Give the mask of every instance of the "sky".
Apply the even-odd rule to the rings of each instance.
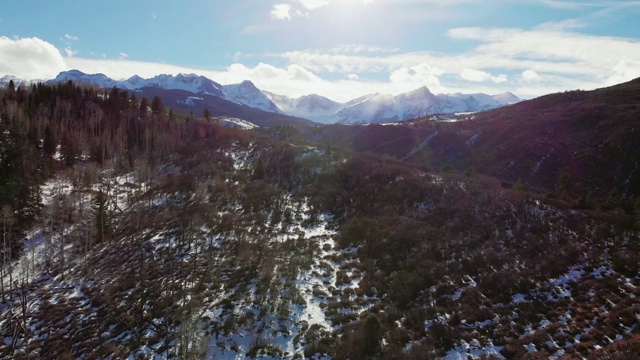
[[[251,79],[260,89],[292,97],[316,93],[337,101],[346,101],[371,93],[397,94],[426,86],[434,93],[499,93],[510,91],[523,98],[576,89],[587,90],[617,84],[640,76],[640,1],[574,0],[169,0],[64,0],[3,0],[0,9],[0,76],[12,75],[25,80],[52,79],[61,71],[76,69],[90,74],[102,73],[117,80],[137,75],[147,78],[160,74],[196,73],[225,85]]]

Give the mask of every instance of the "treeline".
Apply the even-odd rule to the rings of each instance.
[[[317,353],[327,353],[334,359],[351,358],[411,359],[444,357],[450,349],[475,339],[483,343],[506,347],[503,353],[507,358],[524,356],[524,347],[514,340],[524,336],[522,330],[512,327],[511,307],[519,307],[542,318],[553,319],[558,303],[533,300],[531,304],[512,304],[513,295],[538,291],[539,285],[586,264],[609,266],[617,275],[602,281],[615,284],[617,276],[635,277],[638,273],[639,246],[630,215],[575,210],[570,203],[517,189],[505,189],[498,179],[471,173],[461,174],[454,171],[430,173],[404,162],[371,154],[355,154],[348,161],[310,188],[308,194],[314,207],[330,211],[341,226],[336,241],[337,247],[343,249],[357,248],[362,278],[352,300],[340,302],[342,309],[357,306],[360,297],[381,299],[375,305],[332,334],[310,344],[304,354],[310,357]],[[608,334],[613,333],[616,323],[606,319],[594,326]],[[633,298],[622,296],[615,309],[624,309]],[[492,324],[483,329],[468,325],[489,320]],[[556,350],[548,349],[545,358]],[[584,295],[576,290],[575,297]]]
[[[87,85],[77,85],[71,82],[48,85],[41,83],[25,86],[17,86],[12,82],[0,90],[0,192],[1,225],[8,229],[11,224],[11,233],[3,237],[5,241],[9,238],[15,253],[19,244],[20,232],[33,222],[41,207],[41,185],[59,169],[95,164],[99,168],[112,168],[116,171],[125,171],[142,162],[152,167],[158,166],[177,150],[179,145],[196,138],[218,140],[234,130],[223,128],[208,120],[174,114],[172,110],[165,107],[161,99],[157,96],[150,100],[145,97],[138,99],[135,94],[115,88],[103,89]]]

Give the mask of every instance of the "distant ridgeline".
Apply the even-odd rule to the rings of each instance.
[[[637,197],[639,81],[596,91],[555,94],[494,111],[449,118],[429,117],[399,124],[300,126],[288,123],[246,131],[255,123],[211,110],[199,116],[176,113],[157,92],[130,93],[115,87],[100,89],[67,81],[55,84],[7,85],[0,90],[0,358],[173,358],[186,359],[251,358],[409,359],[462,358],[637,358],[640,353],[640,202]]]

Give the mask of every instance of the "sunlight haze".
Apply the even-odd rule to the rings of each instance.
[[[89,74],[102,73],[117,80],[135,76],[150,77],[160,74],[197,73],[223,84],[252,80],[260,89],[292,97],[316,93],[338,101],[345,101],[370,93],[398,94],[427,85],[433,93],[482,92],[493,94],[510,91],[524,98],[573,89],[589,89],[616,84],[640,76],[640,26],[637,19],[640,14],[640,1],[579,1],[531,0],[527,1],[357,0],[191,1],[190,2],[161,1],[67,1],[63,2],[25,1],[4,2],[0,22],[0,75],[13,75],[26,80],[54,78],[61,71],[77,69]]]

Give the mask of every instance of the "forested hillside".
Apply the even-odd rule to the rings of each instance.
[[[334,126],[310,129],[302,138],[394,157],[403,161],[437,170],[447,167],[463,172],[483,173],[513,184],[519,180],[540,192],[555,193],[561,173],[568,175],[571,183],[566,195],[577,201],[614,196],[632,206],[629,200],[640,195],[640,78],[626,83],[591,91],[571,91],[549,95],[503,108],[471,114],[432,116],[392,125],[350,126]]]
[[[175,114],[156,97],[149,101],[115,89],[109,91],[67,84],[2,89],[0,161],[3,249],[0,315],[0,356],[7,358],[82,359],[105,358],[163,359],[276,358],[390,359],[470,358],[593,358],[630,359],[640,357],[640,210],[632,205],[623,209],[613,198],[611,206],[581,207],[575,197],[562,195],[563,188],[538,193],[527,187],[528,178],[507,186],[498,177],[408,160],[414,146],[401,156],[370,150],[393,145],[391,134],[411,127],[370,126],[380,136],[349,138],[355,142],[328,142],[319,135],[342,127],[313,131],[287,126],[248,131],[224,127],[212,120]]]

